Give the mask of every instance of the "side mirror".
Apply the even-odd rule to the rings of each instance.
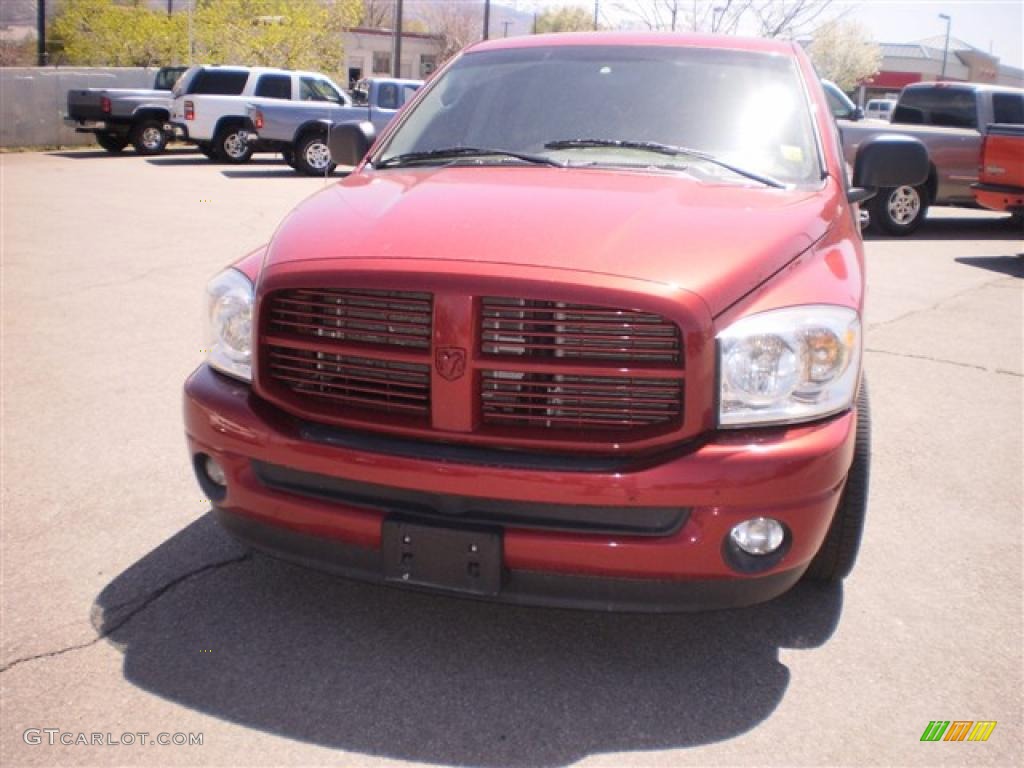
[[[865,115],[864,111],[862,107],[858,106],[853,111],[850,117],[851,121],[858,121],[864,119]]]
[[[359,164],[369,151],[376,139],[376,132],[372,123],[368,121],[333,124],[329,127],[328,140],[328,146],[332,162],[340,166],[355,166]]]
[[[860,145],[855,158],[852,182],[853,186],[847,193],[851,202],[860,202],[871,198],[879,188],[890,188],[902,186],[919,186],[927,180],[931,168],[928,153],[922,142],[910,136],[899,134],[882,134],[871,137]]]

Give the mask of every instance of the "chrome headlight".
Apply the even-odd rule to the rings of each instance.
[[[252,351],[252,312],[254,300],[254,288],[249,279],[236,269],[229,268],[212,279],[207,286],[207,332],[208,364],[224,373],[248,382],[252,379],[251,365]]]
[[[847,409],[852,403],[860,373],[862,340],[859,315],[854,309],[829,305],[808,305],[768,311],[743,318],[718,334],[720,393],[719,404],[719,424],[723,427],[794,423],[816,419]]]

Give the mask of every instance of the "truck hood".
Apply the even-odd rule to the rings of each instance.
[[[580,271],[644,280],[686,289],[701,296],[715,315],[790,262],[826,232],[839,207],[836,185],[828,180],[824,189],[777,189],[736,184],[706,183],[682,173],[530,167],[464,167],[371,170],[355,174],[304,201],[283,221],[267,252],[267,264],[304,261],[355,259],[474,261]]]

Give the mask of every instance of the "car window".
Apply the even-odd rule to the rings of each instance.
[[[190,84],[188,92],[192,94],[240,95],[243,91],[247,82],[249,73],[243,70],[217,70],[203,69],[198,72]]]
[[[400,105],[399,102],[399,93],[397,85],[390,83],[386,83],[379,86],[378,95],[378,106],[382,109],[398,109]]]
[[[973,128],[977,125],[976,97],[973,91],[949,88],[924,88],[905,90],[894,112],[894,123],[920,124],[948,127]]]
[[[365,80],[360,80],[351,91],[352,100],[354,105],[359,106],[367,106],[369,103],[369,83]]]
[[[289,75],[277,74],[265,74],[260,76],[255,91],[255,96],[260,97],[289,100],[291,97],[291,78]]]
[[[154,88],[157,90],[172,90],[176,82],[179,78],[187,69],[183,67],[167,67],[159,70],[155,80]]]
[[[306,77],[300,78],[300,99],[304,101],[322,101],[338,103],[343,103],[343,98],[339,92],[328,82],[322,79]]]
[[[852,101],[834,84],[828,81],[822,81],[822,86],[826,96],[832,115],[836,118],[851,118],[854,114],[856,107]]]
[[[1024,124],[1024,94],[994,93],[993,100],[994,122],[1005,124]]]
[[[419,85],[410,84],[402,85],[401,102],[402,106],[410,100],[419,88]]]

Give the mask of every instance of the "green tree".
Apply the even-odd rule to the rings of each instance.
[[[833,81],[844,91],[851,92],[860,82],[878,73],[882,60],[882,52],[878,45],[873,43],[866,28],[858,23],[851,21],[833,21],[827,23],[817,30],[808,52],[820,76]]]
[[[310,69],[336,72],[341,70],[343,61],[342,34],[345,29],[356,24],[362,11],[361,0],[337,0],[326,4],[318,0],[199,0],[193,22],[196,58],[209,64],[239,64],[273,66],[294,69]]]
[[[148,66],[182,62],[187,58],[187,21],[183,14],[169,15],[137,4],[128,6],[116,4],[111,0],[65,0],[61,12],[53,21],[50,32],[51,61],[70,64],[101,66]]]
[[[585,31],[594,30],[594,20],[591,12],[581,7],[568,6],[557,8],[548,8],[544,10],[537,16],[536,25],[536,33],[542,33]]]

